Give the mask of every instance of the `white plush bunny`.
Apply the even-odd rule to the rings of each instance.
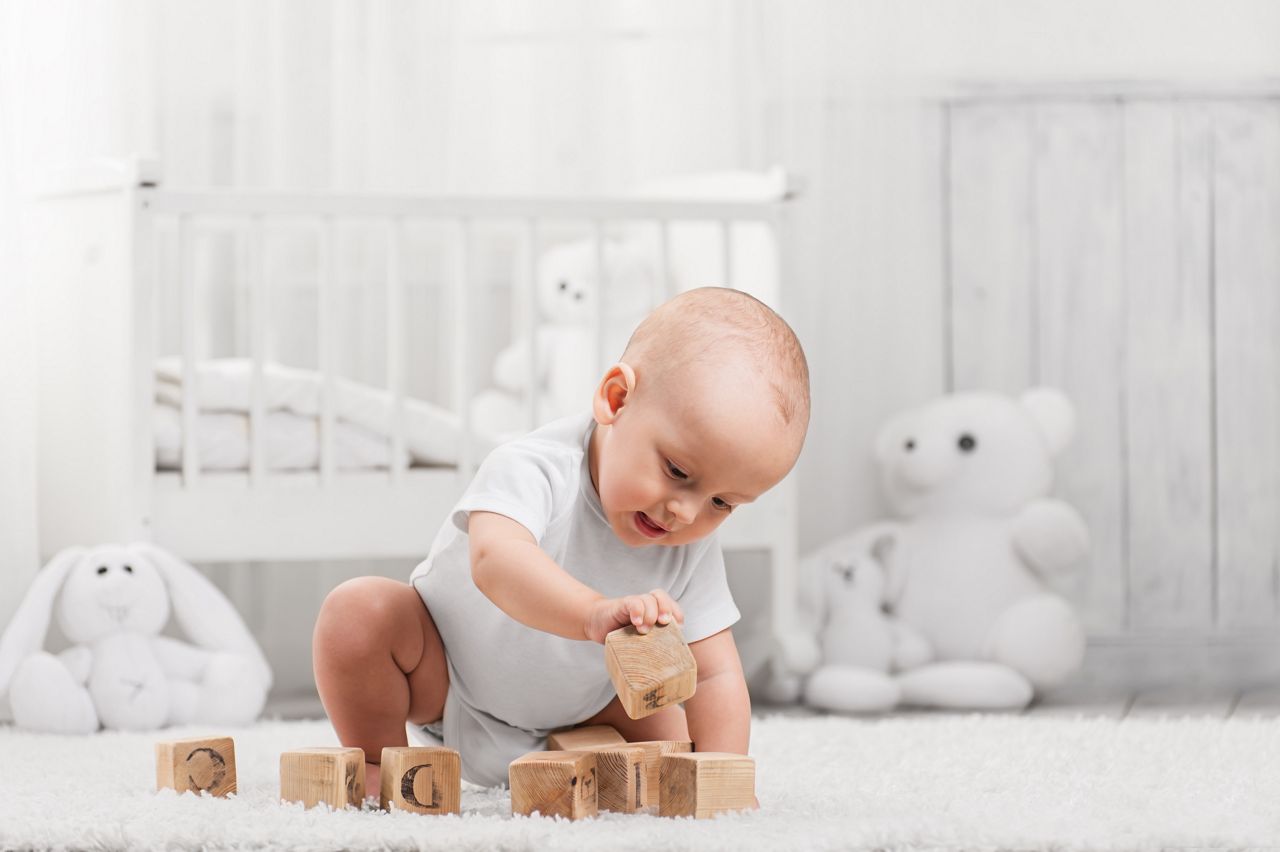
[[[236,610],[211,582],[186,563],[150,543],[64,549],[41,570],[0,640],[0,698],[7,692],[16,726],[53,733],[91,733],[103,727],[126,730],[143,730],[184,723],[239,724],[251,722],[260,713],[273,678],[268,662]],[[55,656],[41,650],[52,614],[56,613],[61,630],[74,646]],[[194,644],[159,635],[171,613]]]

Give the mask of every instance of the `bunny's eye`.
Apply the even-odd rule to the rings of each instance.
[[[563,292],[568,290],[568,282],[561,280],[558,285],[558,289]]]
[[[131,565],[127,564],[123,566],[123,570],[127,573],[132,574],[134,570]]]
[[[98,566],[96,573],[100,575],[106,574],[109,570],[107,566]]]

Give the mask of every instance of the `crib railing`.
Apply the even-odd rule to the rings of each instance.
[[[698,223],[699,234],[718,230],[721,269],[696,283],[739,284],[751,293],[756,264],[777,264],[765,301],[783,300],[790,258],[786,200],[716,202],[649,198],[604,199],[394,196],[288,192],[182,191],[158,187],[139,164],[97,163],[53,179],[23,219],[37,308],[40,375],[39,517],[41,552],[46,559],[65,546],[151,539],[196,562],[421,558],[477,465],[470,406],[473,399],[469,302],[481,286],[477,230],[496,222],[515,229],[504,250],[523,244],[519,280],[506,279],[530,296],[515,328],[527,332],[529,379],[538,377],[536,270],[539,244],[570,223],[578,235],[586,226],[600,293],[607,292],[611,268],[606,248],[617,233],[640,223],[658,238],[643,247],[658,261],[646,285],[652,303],[685,285],[673,271],[673,255],[687,246],[685,223]],[[373,360],[385,360],[386,394],[393,407],[389,471],[346,471],[335,457],[339,319],[342,228],[356,219],[379,227],[386,262],[372,286],[385,288],[386,338]],[[310,272],[310,246],[306,267],[275,270],[268,255],[278,230],[301,221],[313,234],[319,249],[315,269],[317,360],[321,382],[319,471],[274,473],[266,452],[268,337],[273,330],[270,297],[278,275]],[[198,303],[194,253],[212,229],[237,232],[237,352],[251,359],[248,472],[225,475],[202,469],[196,432],[200,408],[194,386],[203,354],[196,332],[209,330]],[[419,270],[411,253],[420,223],[432,223],[432,234],[447,230],[451,264],[431,284],[452,295],[453,305],[450,376],[441,375],[461,424],[457,465],[408,469],[406,464],[408,379],[406,353]],[[744,662],[772,657],[795,634],[796,488],[791,476],[721,527],[724,548],[767,551],[772,565],[767,593],[768,633],[739,639]],[[157,397],[156,364],[161,348],[160,295],[179,300],[162,349],[181,360],[181,470],[158,474],[153,419]],[[750,245],[736,244],[738,224],[763,224],[773,239],[769,260],[746,259]],[[606,303],[601,297],[594,321],[596,341],[604,339]],[[538,416],[538,381],[529,381],[529,426]],[[166,265],[167,253],[176,244],[178,263]]]
[[[251,485],[261,485],[268,477],[264,448],[264,370],[268,317],[265,230],[273,221],[305,222],[315,229],[319,247],[317,332],[319,374],[321,378],[319,477],[322,485],[331,485],[337,474],[334,449],[337,325],[335,315],[335,219],[382,223],[385,235],[386,372],[395,415],[392,421],[390,478],[398,482],[405,476],[404,252],[406,223],[421,222],[451,225],[455,247],[451,284],[455,328],[465,332],[453,336],[452,366],[453,406],[461,421],[457,474],[465,482],[476,466],[470,407],[469,291],[473,288],[474,230],[478,223],[517,223],[522,235],[525,285],[530,305],[535,304],[537,249],[541,230],[549,223],[589,224],[599,293],[593,325],[598,363],[605,364],[603,345],[609,269],[605,259],[606,230],[611,223],[642,224],[656,229],[660,292],[651,295],[655,302],[676,292],[670,261],[670,228],[682,222],[718,222],[723,285],[735,286],[733,225],[753,221],[771,227],[779,266],[777,280],[783,280],[785,199],[750,201],[710,201],[679,199],[524,197],[440,197],[292,192],[186,191],[145,186],[137,192],[142,233],[154,235],[166,219],[176,226],[183,386],[181,415],[182,437],[181,487],[194,488],[202,477],[197,438],[197,306],[191,258],[193,228],[210,221],[237,229],[249,247],[248,305],[249,355],[252,365],[249,422]],[[539,320],[536,309],[525,312],[529,376],[528,417],[532,428],[538,408],[538,352],[535,343]]]

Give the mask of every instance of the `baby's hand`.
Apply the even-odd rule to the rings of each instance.
[[[683,623],[683,612],[664,589],[655,589],[646,594],[599,600],[590,608],[584,629],[587,638],[598,643],[603,643],[607,634],[617,628],[633,625],[639,633],[647,633],[654,624],[669,624],[673,618],[679,623]]]

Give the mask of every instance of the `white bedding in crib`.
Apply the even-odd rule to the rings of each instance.
[[[197,364],[196,398],[199,467],[205,470],[247,470],[250,452],[249,416],[251,395],[252,363],[249,359],[210,359]],[[322,380],[316,372],[270,363],[264,365],[264,409],[268,415],[263,447],[265,465],[274,471],[318,468]],[[391,392],[340,378],[334,384],[334,438],[335,466],[340,469],[388,468],[391,460],[391,429],[396,410]],[[456,465],[462,430],[457,415],[419,399],[404,399],[405,451],[412,464]],[[166,357],[156,363],[155,437],[157,469],[174,469],[181,466],[182,433],[181,410],[184,379],[181,360]]]

